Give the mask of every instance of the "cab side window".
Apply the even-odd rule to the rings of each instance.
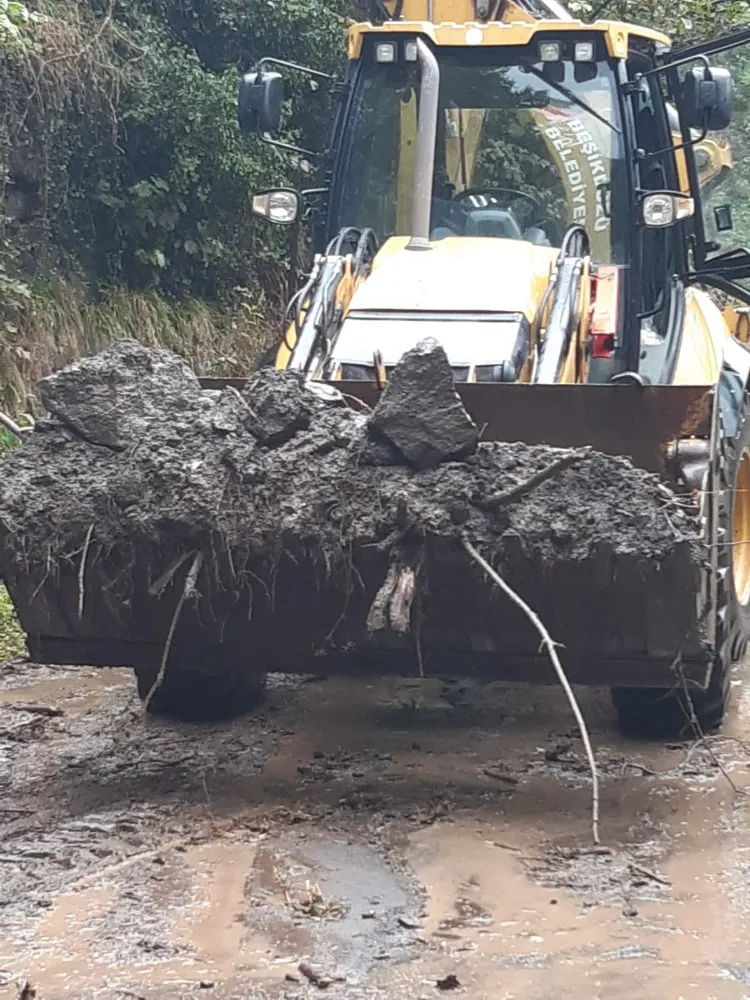
[[[670,321],[669,306],[669,290],[674,275],[680,272],[679,227],[661,229],[640,228],[640,237],[636,244],[636,259],[634,263],[638,268],[641,297],[640,313],[642,334],[646,337],[666,337]],[[631,95],[633,116],[639,157],[636,165],[639,186],[642,192],[671,189],[675,186],[674,154],[671,150],[673,141],[667,125],[656,77],[644,77]]]

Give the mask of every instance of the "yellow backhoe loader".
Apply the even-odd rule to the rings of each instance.
[[[375,3],[373,21],[349,28],[349,65],[312,222],[317,253],[309,279],[290,298],[287,329],[272,362],[372,403],[403,353],[427,336],[437,338],[449,356],[458,392],[487,439],[584,446],[624,456],[660,476],[701,508],[706,557],[695,595],[695,618],[707,624],[702,651],[651,641],[643,632],[624,640],[618,652],[587,648],[588,669],[578,680],[612,684],[616,707],[626,728],[668,730],[686,707],[674,663],[691,664],[692,707],[702,727],[718,725],[725,710],[731,667],[743,654],[750,631],[750,431],[747,396],[750,354],[732,308],[722,314],[705,287],[749,302],[750,254],[731,242],[731,204],[704,213],[703,197],[723,181],[732,165],[731,148],[720,136],[731,124],[731,75],[723,60],[749,42],[748,30],[673,54],[669,39],[655,30],[614,22],[580,23],[557,5],[443,0]],[[282,69],[268,59],[240,87],[240,125],[270,140],[280,121]],[[291,188],[256,194],[254,212],[281,225],[296,223],[306,197]],[[498,648],[497,676],[509,675]]]
[[[313,155],[280,136],[285,74],[307,73],[339,103],[316,189],[279,188],[253,195],[254,213],[295,233],[308,221],[315,253],[308,276],[292,283],[283,335],[264,371],[249,382],[194,378],[174,360],[128,344],[50,379],[41,394],[53,416],[8,463],[0,487],[0,568],[37,661],[134,666],[147,705],[242,711],[258,696],[262,671],[415,671],[415,635],[394,626],[393,595],[418,606],[416,653],[423,672],[545,682],[555,677],[517,606],[501,601],[466,556],[466,517],[565,650],[566,667],[573,682],[611,686],[620,721],[629,730],[652,733],[716,727],[725,715],[731,672],[750,638],[750,351],[747,347],[750,253],[742,244],[742,212],[723,198],[731,183],[732,60],[750,41],[750,29],[675,53],[661,32],[618,22],[579,22],[553,0],[373,0],[371,20],[349,28],[344,79],[267,57],[239,83],[239,126],[300,158]],[[403,375],[404,354],[419,357],[437,351],[461,427],[483,440],[474,456],[425,471],[389,452],[366,467],[373,422]],[[551,448],[563,448],[572,512],[548,484],[535,492],[524,517],[496,511],[524,485],[495,490],[496,473],[508,486],[521,459],[534,469]],[[669,530],[669,546],[655,547],[632,524],[648,507],[647,520]],[[420,507],[417,565],[393,562],[414,532],[413,507]],[[326,399],[339,408],[319,417],[323,430],[296,442]],[[372,417],[354,416],[343,403],[376,408]],[[428,507],[441,482],[451,504]],[[586,447],[599,464],[570,467]],[[324,485],[312,504],[308,466]],[[420,384],[406,400],[418,424]],[[633,484],[625,502],[611,482]],[[276,391],[298,402],[277,407]],[[360,524],[356,550],[348,525]]]

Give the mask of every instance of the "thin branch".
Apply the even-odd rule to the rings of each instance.
[[[580,731],[592,776],[592,827],[594,844],[599,844],[599,785],[597,768],[587,727],[574,693],[560,661],[555,644],[540,618],[479,553],[465,536],[461,541],[465,550],[493,581],[523,612],[538,632],[569,702]]]
[[[415,621],[414,635],[419,677],[423,680],[425,676],[424,667],[424,662],[421,639],[422,614],[421,611],[422,600],[420,591],[418,591],[416,596]]]
[[[344,400],[355,403],[359,406],[360,410],[366,412],[372,412],[372,407],[364,401],[353,395],[348,393],[342,392],[339,390],[340,394]]]
[[[493,510],[505,505],[519,498],[560,473],[578,461],[588,457],[593,449],[587,446],[567,453],[524,481],[502,492],[488,498],[482,503],[482,507]]]
[[[195,591],[196,584],[203,560],[202,552],[197,552],[190,569],[186,576],[184,587],[177,604],[170,626],[165,645],[159,670],[156,678],[144,701],[144,712],[147,712],[151,701],[163,682],[166,671],[167,663],[174,635],[181,612],[185,602]]]
[[[675,666],[682,686],[685,702],[682,707],[688,723],[692,728],[694,736],[694,742],[692,749],[697,746],[704,746],[708,753],[714,765],[726,780],[735,795],[746,795],[745,790],[738,787],[710,745],[706,734],[698,718],[684,671],[681,657]]]
[[[30,432],[32,428],[24,428],[19,425],[10,417],[1,411],[0,412],[0,424],[8,430],[12,434],[22,441],[26,435]]]
[[[82,621],[84,607],[85,593],[85,588],[84,583],[86,562],[94,528],[93,521],[87,532],[80,563],[78,577],[78,619]]]
[[[148,592],[150,596],[160,597],[169,585],[177,572],[183,564],[189,558],[191,553],[189,551],[179,555],[159,578],[150,585]]]

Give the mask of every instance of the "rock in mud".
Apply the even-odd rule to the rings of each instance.
[[[244,426],[244,422],[248,415],[248,407],[237,389],[226,388],[219,396],[214,407],[211,421],[213,429],[220,434],[226,434],[239,433]]]
[[[415,469],[427,469],[451,458],[463,458],[475,452],[478,441],[478,431],[455,389],[453,376],[445,350],[433,339],[426,339],[405,354],[393,372],[371,418],[370,427],[394,446]]]
[[[445,977],[437,981],[436,984],[437,988],[442,991],[449,991],[461,989],[461,984],[456,975],[454,974],[450,974]]]
[[[132,340],[125,340],[99,355],[80,360],[41,381],[40,394],[44,406],[55,416],[89,443],[120,450],[142,439],[152,423],[167,411],[183,411],[195,405],[202,395],[198,380],[185,363],[168,351],[149,349]]]
[[[280,446],[290,440],[300,431],[309,428],[312,410],[320,407],[321,403],[312,393],[306,390],[301,376],[270,369],[264,373],[264,378],[248,391],[247,411],[245,426],[261,445],[272,448]]]

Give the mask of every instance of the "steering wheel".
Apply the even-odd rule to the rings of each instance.
[[[499,187],[476,187],[467,189],[454,197],[453,201],[464,201],[474,196],[485,196],[488,200],[499,197],[503,197],[507,201],[509,196],[513,198],[521,199],[530,204],[535,213],[533,219],[542,215],[542,208],[538,200],[532,196],[518,190],[514,189]]]

